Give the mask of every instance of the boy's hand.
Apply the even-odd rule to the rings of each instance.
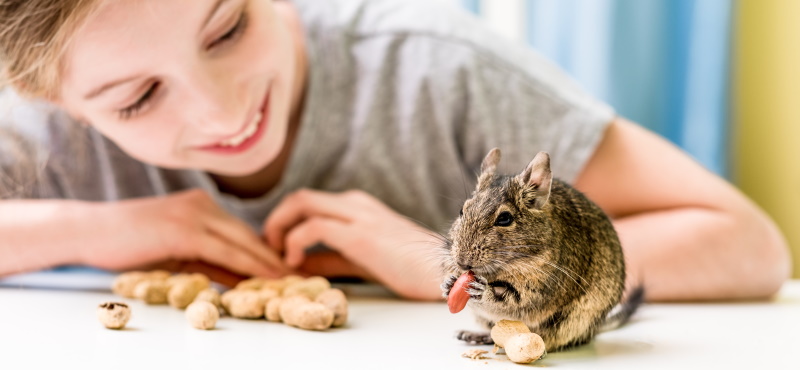
[[[407,298],[424,299],[436,299],[440,297],[438,286],[441,279],[439,254],[442,237],[420,226],[395,212],[372,196],[360,191],[350,191],[342,193],[332,193],[310,190],[301,190],[286,197],[274,210],[265,222],[264,229],[269,246],[284,254],[286,263],[292,267],[301,267],[306,271],[327,276],[348,275],[377,280],[395,292]],[[304,251],[320,242],[338,253],[328,252],[306,256]]]
[[[229,270],[234,273],[247,276],[279,277],[289,272],[281,260],[244,222],[227,213],[216,204],[206,192],[199,190],[189,190],[162,197],[145,198],[93,205],[98,208],[97,231],[100,237],[87,244],[81,252],[83,263],[101,268],[114,269],[129,269],[171,260],[186,261],[200,261]]]

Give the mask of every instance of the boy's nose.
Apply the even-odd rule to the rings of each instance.
[[[188,123],[209,134],[216,135],[233,135],[246,125],[246,107],[247,101],[242,95],[240,90],[231,79],[226,79],[211,73],[197,73],[189,80],[187,98],[192,102],[188,108],[191,112],[187,112],[190,119]]]

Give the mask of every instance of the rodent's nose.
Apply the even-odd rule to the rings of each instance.
[[[474,267],[471,265],[462,263],[458,263],[458,266],[463,270],[469,271]]]

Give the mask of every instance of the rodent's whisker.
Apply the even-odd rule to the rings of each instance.
[[[399,215],[402,217],[419,225],[423,226],[423,229],[419,231],[428,235],[433,236],[441,240],[447,240],[446,236],[436,231],[431,227],[422,221],[409,216],[403,215]]]
[[[583,281],[581,282],[587,282],[586,281],[583,277],[576,273],[576,272],[552,262],[542,259],[544,263],[545,263],[552,266],[560,271],[574,280],[579,280]],[[576,285],[578,282],[576,281]],[[538,256],[533,256],[536,257]]]
[[[511,268],[516,274],[525,275],[529,274],[527,269],[532,269],[544,275],[543,283],[549,288],[553,287],[548,283],[551,281],[559,286],[560,289],[567,289],[562,280],[557,277],[556,275],[542,269],[531,261],[525,261],[523,258],[532,256],[516,252],[512,252],[510,253],[506,252],[504,253],[521,259],[516,260],[521,262],[506,265],[506,268]]]
[[[574,280],[578,279],[584,282],[586,281],[578,274],[574,271],[567,268],[554,263],[542,257],[535,255],[525,254],[519,253],[519,257],[528,257],[535,258],[540,260],[544,263],[548,264],[559,270],[566,275]],[[539,244],[527,244],[523,245],[518,245],[506,246],[506,248],[516,248],[529,247],[542,246]]]
[[[545,246],[541,244],[522,244],[520,245],[507,245],[502,247],[505,248],[510,249],[535,248],[542,248]]]
[[[552,285],[550,283],[551,280],[558,285],[563,288],[560,280],[556,276],[538,268],[534,266],[526,266],[529,268],[545,276],[545,278],[540,280],[548,289],[552,289]],[[516,274],[526,274],[527,270],[523,269],[522,266],[513,266],[511,270]]]
[[[413,259],[423,261],[422,265],[427,267],[420,276],[430,276],[434,274],[441,277],[448,263],[448,253],[444,250],[440,248],[431,248],[427,249],[412,249],[400,250],[399,253],[406,255],[412,255]],[[397,245],[401,248],[408,245],[415,244],[414,242]],[[438,246],[438,244],[430,242],[425,242],[428,244]]]
[[[578,286],[585,291],[585,288],[582,283],[587,283],[585,279],[578,274],[564,267],[558,265],[541,257],[537,256],[530,256],[539,260],[545,264],[551,266],[568,277]]]
[[[575,283],[585,294],[591,295],[586,288],[581,282],[588,284],[585,279],[576,273],[566,268],[557,265],[549,261],[542,257],[533,255],[525,254],[520,252],[508,251],[497,251],[496,254],[504,255],[515,259],[515,264],[509,264],[506,268],[511,267],[518,268],[525,267],[535,269],[547,276],[552,278],[563,289],[569,289],[560,279],[555,278],[555,276],[540,269],[540,266],[527,259],[534,259],[552,267],[557,271],[562,273]]]
[[[552,266],[565,275],[571,278],[575,283],[587,296],[594,298],[596,294],[587,291],[586,286],[591,285],[588,281],[581,276],[575,272],[570,270],[567,268],[554,263],[553,262],[544,260],[545,263]],[[585,284],[581,284],[576,280],[579,280]],[[571,276],[569,272],[573,272]]]

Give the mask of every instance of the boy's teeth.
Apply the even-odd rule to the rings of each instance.
[[[250,137],[257,131],[258,125],[262,118],[261,112],[258,112],[251,123],[247,126],[241,134],[237,136],[223,141],[219,143],[222,146],[237,146]]]

